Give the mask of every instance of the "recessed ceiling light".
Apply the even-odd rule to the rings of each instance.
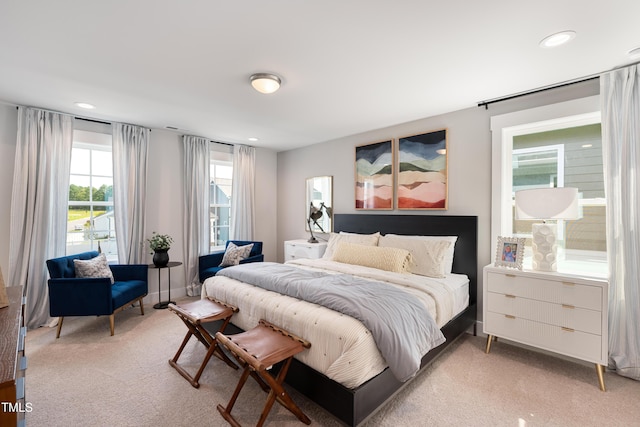
[[[546,37],[539,43],[540,47],[547,48],[557,47],[566,43],[573,39],[576,35],[575,31],[568,30],[556,33],[555,33]]]
[[[78,107],[85,109],[94,109],[97,108],[93,105],[89,103],[81,102],[77,102],[74,104]]]
[[[584,144],[580,147],[585,148],[590,148],[594,145],[590,144]]]
[[[249,137],[248,140],[254,142],[258,141],[259,139],[255,137]]]

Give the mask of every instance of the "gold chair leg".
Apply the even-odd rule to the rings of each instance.
[[[603,373],[604,375],[604,368],[603,366],[599,364],[595,364],[597,374],[599,383],[600,390],[604,392],[606,390]]]
[[[59,317],[57,329],[56,339],[58,339],[60,335],[62,325],[64,317]]]
[[[487,354],[489,354],[493,337],[492,335],[488,335],[487,340],[485,352]]]
[[[110,328],[111,336],[115,335],[114,334],[114,322],[115,314],[111,314],[109,319],[110,321]]]

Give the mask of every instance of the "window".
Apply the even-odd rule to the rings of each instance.
[[[584,251],[604,256],[606,249],[606,232],[603,163],[602,158],[601,128],[600,123],[593,124],[513,137],[513,192],[526,188],[555,187],[578,187],[582,217],[580,220],[566,222],[566,230],[561,225],[558,229],[558,236],[569,256],[578,257]],[[514,221],[514,234],[521,234],[530,231],[530,221]]]
[[[107,134],[80,130],[75,130],[71,162],[70,182],[68,200],[67,255],[93,250],[100,250],[105,253],[109,261],[117,261],[117,252],[113,205],[113,177],[111,135]]]
[[[233,158],[232,147],[225,144],[211,143],[210,152],[210,234],[210,248],[212,251],[218,249],[223,249],[226,242],[229,238],[231,211],[232,183],[233,173]]]
[[[514,138],[512,151],[513,191],[545,187],[564,187],[564,144],[549,146],[534,146],[530,148],[515,148],[522,145]]]
[[[600,119],[597,96],[527,111],[492,117],[493,146],[494,170],[493,174],[492,231],[494,241],[500,236],[531,237],[531,221],[515,221],[514,216],[514,192],[524,189],[548,187],[578,187],[582,218],[574,221],[558,221],[559,252],[566,262],[574,261],[606,264],[606,235],[604,183]],[[524,258],[530,257],[531,243],[528,239]]]

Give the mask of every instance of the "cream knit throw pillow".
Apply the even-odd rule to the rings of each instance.
[[[397,248],[388,248],[351,243],[341,242],[337,246],[333,254],[333,260],[339,262],[355,265],[359,265],[389,271],[401,273],[406,273],[411,261],[411,255],[409,251]]]

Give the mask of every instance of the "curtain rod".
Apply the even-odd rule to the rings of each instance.
[[[23,106],[26,108],[30,108],[48,112],[52,113],[65,115],[69,116],[73,116],[76,119],[93,122],[103,124],[111,125],[113,123],[109,122],[102,121],[95,119],[86,117],[78,116],[64,112],[48,109],[39,107],[29,106]],[[20,106],[16,106],[17,110]]]
[[[212,143],[215,143],[225,145],[232,147],[235,145],[235,144],[224,142],[213,140],[209,138],[191,134],[183,134],[183,136],[191,136],[205,139]]]
[[[484,101],[478,102],[477,106],[480,107],[484,106],[487,111],[489,104],[496,103],[521,97],[554,89],[588,81],[598,79],[601,74],[597,74],[573,80],[563,82],[530,90],[514,94],[492,99]]]
[[[87,118],[83,117],[75,116],[75,119],[77,119],[85,121],[97,123],[99,124],[112,125],[112,123],[94,119]]]
[[[490,104],[496,103],[520,97],[562,87],[597,79],[606,72],[601,72],[601,73],[594,74],[550,85],[514,94],[478,102],[477,106],[480,107],[484,106],[486,110]],[[613,71],[634,65],[640,64],[640,60],[635,62],[629,63],[612,69],[607,72]]]
[[[72,116],[76,119],[101,124],[109,125],[113,125],[113,122],[109,122],[103,121],[97,119],[79,116],[76,116],[71,114],[53,110],[37,107],[32,107],[24,106],[27,108],[31,108],[49,112],[59,114],[67,115]],[[208,138],[204,138],[211,142],[226,145],[233,147],[234,144],[225,142],[215,141]],[[173,129],[168,127],[167,130],[177,130],[178,128]],[[133,125],[131,126],[136,126],[143,127],[145,126]],[[17,110],[20,107],[16,105]],[[149,129],[150,133],[153,129]]]
[[[101,124],[109,125],[113,125],[114,122],[109,122],[83,116],[80,116],[68,113],[39,107],[27,106],[22,107],[35,109],[52,113],[60,114],[69,116],[73,116],[75,120],[76,119]],[[118,122],[120,123],[144,128],[146,126],[142,126],[128,123]],[[16,105],[17,110],[20,106]],[[151,129],[148,130],[151,131]]]

